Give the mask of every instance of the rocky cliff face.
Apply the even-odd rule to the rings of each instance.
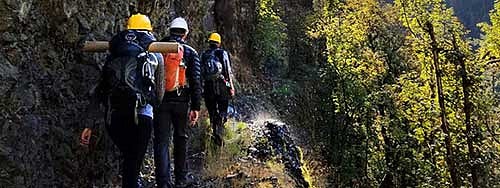
[[[236,71],[246,70],[244,60],[249,59],[249,35],[243,35],[250,32],[255,16],[255,1],[249,0],[184,1],[180,0],[170,1],[166,0],[144,1],[129,0],[120,2],[91,0],[80,1],[74,0],[49,0],[45,1],[23,0],[0,0],[0,96],[0,187],[90,187],[89,182],[94,182],[97,187],[112,184],[117,173],[117,151],[109,141],[103,129],[97,131],[95,148],[84,150],[78,144],[78,136],[84,123],[95,123],[102,126],[102,117],[88,117],[83,112],[88,103],[87,94],[98,78],[105,54],[82,53],[77,48],[78,41],[85,37],[106,40],[123,28],[127,17],[132,13],[138,11],[151,16],[155,31],[160,38],[166,36],[169,21],[176,16],[184,16],[190,22],[191,32],[189,42],[197,49],[201,50],[205,45],[205,38],[209,32],[218,29],[223,34],[226,46],[234,56]],[[240,77],[244,82],[246,78]]]

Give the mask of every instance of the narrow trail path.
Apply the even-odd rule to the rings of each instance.
[[[263,102],[258,102],[254,97],[243,97],[234,103],[234,113],[226,125],[225,147],[216,151],[210,140],[210,132],[207,115],[203,114],[198,127],[190,129],[190,134],[188,153],[188,167],[191,174],[198,184],[190,187],[218,188],[231,187],[311,187],[309,175],[303,163],[301,150],[294,142],[288,126],[273,117],[274,110]],[[152,152],[150,148],[143,170],[143,186],[148,187],[154,187],[154,170],[152,156]]]

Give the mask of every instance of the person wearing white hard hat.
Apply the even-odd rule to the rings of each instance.
[[[192,178],[187,177],[186,160],[187,132],[188,124],[192,126],[196,124],[199,114],[202,89],[201,84],[201,72],[199,56],[195,49],[188,45],[185,40],[189,32],[188,23],[181,17],[173,19],[169,28],[170,35],[160,41],[165,42],[177,42],[181,44],[177,53],[169,53],[163,54],[165,66],[165,93],[162,102],[159,107],[155,109],[155,114],[158,118],[154,118],[154,150],[155,170],[157,186],[161,188],[173,187],[171,178],[169,148],[171,131],[173,130],[175,187],[185,187],[192,184]]]

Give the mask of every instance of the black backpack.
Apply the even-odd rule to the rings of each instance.
[[[223,74],[222,75],[224,67],[223,64],[223,59],[220,59],[223,51],[218,49],[214,49],[216,50],[212,50],[205,52],[204,57],[205,55],[202,68],[203,67],[204,76],[205,80],[209,80],[224,79]]]
[[[111,40],[110,47],[110,54],[103,68],[103,83],[107,86],[109,101],[112,108],[121,108],[135,106],[135,108],[141,107],[155,103],[155,72],[158,66],[159,59],[152,53],[147,52],[148,45],[156,39],[150,33],[130,30],[127,30],[120,33]]]

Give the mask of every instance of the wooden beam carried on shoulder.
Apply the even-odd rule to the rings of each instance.
[[[178,53],[179,43],[173,42],[152,42],[149,46],[148,52],[168,53]],[[109,48],[109,42],[107,41],[86,41],[83,46],[82,51],[89,52],[106,52]]]

